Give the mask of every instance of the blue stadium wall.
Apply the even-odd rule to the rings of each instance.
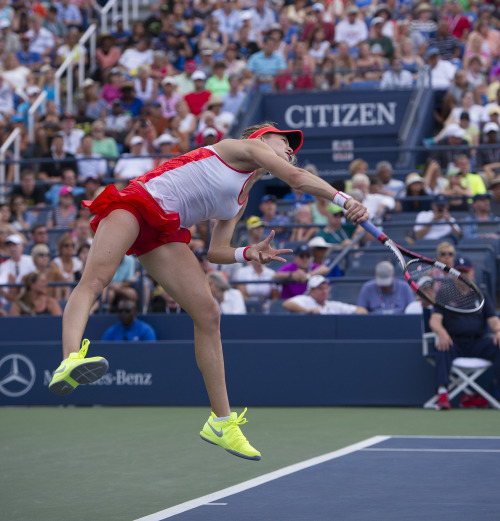
[[[421,356],[421,321],[419,316],[332,316],[249,315],[245,316],[223,316],[222,332],[229,393],[232,405],[265,406],[421,406],[433,393],[434,370]],[[187,316],[147,315],[142,318],[156,329],[160,341],[152,343],[91,343],[89,355],[104,355],[110,361],[110,371],[100,382],[81,388],[68,397],[62,398],[51,394],[46,387],[61,359],[60,337],[61,321],[58,317],[2,318],[0,349],[0,405],[138,405],[207,406],[208,402],[201,375],[197,368],[194,355],[192,320]],[[91,316],[86,332],[89,339],[98,339],[109,325],[116,322],[116,316]]]

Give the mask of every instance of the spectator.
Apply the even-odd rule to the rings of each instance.
[[[178,145],[178,139],[174,137],[169,133],[164,133],[159,136],[154,142],[155,146],[159,151],[160,157],[155,158],[154,163],[155,168],[179,153],[180,151]],[[174,153],[174,146],[176,150]]]
[[[411,73],[403,68],[402,61],[398,55],[394,55],[390,61],[390,69],[385,71],[382,75],[380,86],[381,89],[404,89],[413,87],[413,78]]]
[[[440,239],[457,237],[458,239],[462,238],[463,233],[460,227],[456,224],[456,220],[449,214],[449,200],[447,196],[443,194],[439,194],[434,199],[431,205],[431,210],[427,211],[422,211],[417,214],[414,229],[414,233],[415,239]]]
[[[153,61],[153,51],[149,48],[150,44],[149,38],[144,36],[139,39],[135,45],[126,49],[119,59],[118,63],[127,71],[130,76],[135,76],[140,65],[152,65]]]
[[[60,306],[56,299],[47,295],[47,280],[46,275],[37,271],[33,271],[24,277],[24,287],[20,296],[12,303],[9,314],[10,316],[29,315],[35,316],[38,315],[48,315],[59,316],[63,314]]]
[[[327,255],[334,245],[326,242],[324,238],[320,236],[316,236],[309,240],[307,244],[311,251],[314,263],[320,265],[322,269],[318,269],[317,273],[329,277],[342,276],[342,273],[338,265],[331,267],[334,261],[332,257],[327,257]]]
[[[34,245],[31,249],[30,253],[34,263],[37,272],[45,275],[47,282],[64,282],[64,278],[61,273],[58,267],[50,261],[51,258],[49,246],[46,244],[40,243]],[[58,286],[47,288],[47,296],[56,298],[58,301],[62,294],[63,288]]]
[[[67,168],[62,171],[61,183],[53,184],[50,188],[45,194],[46,202],[52,206],[56,206],[59,201],[59,197],[61,188],[65,187],[70,188],[74,196],[79,195],[84,193],[84,189],[76,186],[76,174],[74,170]]]
[[[456,167],[460,169],[462,173],[462,185],[466,187],[470,187],[472,196],[477,194],[486,192],[486,188],[483,180],[480,175],[471,172],[470,169],[471,164],[468,156],[462,153],[456,157],[455,161]]]
[[[290,224],[290,220],[288,216],[277,213],[277,197],[268,193],[262,197],[260,202],[259,209],[262,214],[262,221],[265,227],[264,230],[264,235],[267,236],[273,229],[275,233],[274,240],[277,243],[281,243],[288,240],[290,233],[288,229],[282,227]]]
[[[323,240],[334,248],[332,249],[342,249],[350,245],[352,241],[351,238],[355,228],[351,223],[345,223],[343,219],[343,209],[332,202],[326,209],[328,222],[326,226],[321,230],[317,232],[316,236],[325,239]]]
[[[312,20],[305,23],[303,29],[301,38],[307,41],[316,28],[321,28],[323,31],[324,38],[331,46],[334,42],[335,38],[335,27],[333,23],[326,20],[325,15],[325,6],[319,2],[315,2],[312,7]]]
[[[81,144],[81,153],[76,154],[78,174],[78,181],[84,183],[89,178],[94,178],[101,179],[106,176],[107,168],[107,164],[100,154],[92,152],[93,146],[93,141],[92,136],[88,135],[83,137]]]
[[[394,197],[377,193],[369,193],[370,185],[370,180],[368,176],[364,174],[355,174],[352,179],[352,189],[359,189],[363,195],[363,204],[366,206],[371,219],[382,214],[387,210],[395,210],[395,201]]]
[[[75,273],[82,270],[81,261],[75,255],[75,244],[72,235],[68,232],[62,234],[57,243],[57,251],[58,255],[51,262],[60,270],[65,282],[69,284],[61,289],[62,293],[61,300],[67,300],[71,291],[73,283],[75,282]]]
[[[492,196],[490,203],[492,213],[497,216],[500,216],[500,176],[497,176],[490,182],[489,187],[490,192]]]
[[[100,92],[100,97],[106,101],[108,107],[112,105],[113,101],[117,100],[119,101],[122,97],[122,90],[123,78],[121,70],[117,67],[114,67],[106,73],[106,78],[102,82],[102,88]]]
[[[64,229],[73,227],[77,214],[77,209],[74,203],[73,188],[70,186],[65,185],[60,188],[57,205],[54,209],[48,224],[49,228]]]
[[[433,13],[433,9],[428,3],[422,2],[415,7],[414,12],[414,18],[411,23],[411,27],[412,31],[417,31],[428,40],[435,37],[437,32],[437,26],[436,22],[432,19]]]
[[[185,310],[176,302],[174,298],[169,295],[159,284],[153,293],[150,302],[149,311],[153,313],[178,314],[185,313]]]
[[[92,123],[92,129],[91,134],[93,142],[92,148],[92,152],[100,155],[105,158],[117,158],[119,155],[117,144],[114,138],[110,137],[105,134],[105,123],[101,120],[97,120]]]
[[[455,167],[456,168],[450,168],[447,173],[448,185],[441,190],[441,193],[447,196],[449,200],[450,211],[467,211],[469,208],[469,198],[473,195],[469,186],[463,186],[462,183],[463,178],[461,170]]]
[[[361,288],[358,298],[358,306],[365,309],[370,313],[379,314],[392,314],[403,313],[409,304],[414,301],[414,295],[407,283],[401,280],[395,278],[394,266],[389,261],[380,261],[375,268],[375,279],[367,282]]]
[[[82,27],[83,21],[81,13],[79,8],[68,0],[60,0],[56,5],[58,12],[57,19],[69,28],[73,27],[80,28]]]
[[[376,164],[376,176],[382,184],[381,194],[388,195],[393,197],[397,197],[404,188],[406,184],[402,181],[393,177],[393,168],[391,163],[387,161],[381,161]]]
[[[211,96],[211,92],[205,88],[205,84],[206,76],[204,72],[200,71],[197,71],[192,74],[192,78],[194,85],[194,91],[186,94],[184,98],[188,106],[191,113],[195,116],[199,116],[202,112],[203,108]]]
[[[122,106],[125,112],[129,112],[132,117],[136,117],[140,115],[142,111],[144,105],[141,99],[137,97],[135,92],[134,83],[129,81],[122,82],[121,90],[122,94],[121,100]]]
[[[42,64],[42,56],[36,52],[30,51],[30,41],[29,37],[25,34],[21,35],[20,40],[16,33],[10,33],[15,35],[18,37],[19,47],[16,51],[9,51],[11,52],[15,52],[20,65],[27,67],[33,71],[39,71]],[[6,50],[6,53],[10,52]]]
[[[359,51],[358,56],[355,61],[355,76],[353,79],[356,81],[375,81],[380,80],[384,67],[382,58],[376,54],[372,53],[368,42],[362,42],[359,46]]]
[[[56,42],[53,34],[47,29],[42,26],[43,20],[40,16],[35,14],[30,17],[30,28],[26,33],[30,40],[30,45],[29,50],[42,56],[42,58],[50,58],[54,54]]]
[[[472,215],[467,216],[464,221],[463,228],[464,239],[485,238],[496,240],[500,239],[500,218],[491,212],[490,197],[490,193],[476,194],[473,199],[472,208]]]
[[[11,231],[4,223],[0,222],[0,264],[9,257],[9,248],[6,243],[7,238],[11,233]],[[0,297],[1,299],[1,294]]]
[[[65,113],[61,120],[62,131],[61,132],[64,141],[63,150],[68,153],[74,156],[78,153],[83,138],[85,134],[83,130],[75,128],[75,116],[71,113]]]
[[[2,76],[4,81],[8,82],[11,88],[18,96],[25,97],[25,94],[30,95],[24,91],[32,85],[33,81],[33,73],[28,67],[19,64],[19,61],[15,53],[8,53],[3,57],[2,72]]]
[[[21,283],[24,276],[35,270],[35,265],[30,255],[23,254],[24,244],[23,240],[20,235],[14,234],[8,236],[5,242],[8,249],[9,258],[0,264],[0,284],[17,283]],[[0,287],[0,291],[7,300],[13,300],[18,294],[18,290],[14,288],[4,289]]]
[[[20,41],[19,34],[12,29],[12,24],[10,20],[6,18],[0,18],[0,34],[2,38],[5,42],[5,53],[14,52],[19,52],[20,48]]]
[[[477,154],[477,165],[485,170],[490,179],[494,177],[494,169],[497,168],[500,162],[500,150],[498,146],[498,139],[500,128],[498,124],[491,122],[485,124],[483,130],[483,134],[485,137],[483,144],[491,146],[490,148],[480,149]]]
[[[74,197],[75,202],[75,206],[80,209],[83,200],[90,200],[92,201],[95,197],[97,192],[101,186],[101,180],[96,177],[87,177],[83,183],[84,192]]]
[[[261,84],[269,84],[274,81],[274,77],[282,71],[286,69],[286,62],[282,56],[275,52],[275,48],[277,43],[274,38],[266,37],[264,41],[263,48],[262,50],[252,55],[248,61],[247,69],[253,73]]]
[[[271,302],[280,298],[278,286],[271,282],[276,271],[256,261],[250,261],[246,266],[242,266],[238,271],[236,275],[236,281],[245,282],[237,285],[237,287],[241,292],[245,300],[257,300],[262,303],[264,311],[268,310]],[[255,281],[256,283],[251,283]]]
[[[435,357],[436,369],[436,381],[438,392],[437,408],[441,410],[451,408],[448,397],[447,387],[449,383],[449,376],[453,360],[457,357],[476,357],[490,360],[493,364],[493,368],[496,380],[500,382],[500,321],[496,314],[495,308],[488,294],[484,294],[485,302],[483,307],[478,313],[467,315],[459,315],[441,310],[435,309],[431,315],[429,324],[432,331],[438,335]],[[470,280],[474,280],[475,272],[470,260],[464,257],[460,257],[456,260],[455,268],[465,274]],[[493,337],[485,336],[488,326],[493,333]]]
[[[99,72],[99,79],[103,84],[108,81],[108,76],[113,74],[118,75],[119,73],[118,63],[121,56],[121,49],[116,43],[116,38],[112,35],[108,33],[102,33],[99,37],[99,42],[96,49],[96,62]]]
[[[460,59],[462,51],[462,49],[458,40],[453,34],[450,34],[450,23],[446,18],[442,18],[438,21],[436,36],[429,39],[429,47],[435,47],[439,50],[441,58],[445,60],[452,60],[455,58]],[[451,22],[452,25],[455,22]]]
[[[62,135],[59,134],[53,137],[49,153],[45,155],[46,160],[41,165],[41,170],[39,173],[39,179],[53,183],[58,183],[62,181],[62,174],[64,170],[69,169],[76,171],[77,169],[75,158],[72,154],[69,154],[64,151],[64,139]]]
[[[297,247],[294,252],[293,261],[284,265],[274,275],[273,280],[283,283],[282,287],[281,298],[286,299],[305,293],[307,286],[307,282],[314,272],[319,266],[313,262],[312,254],[310,248],[304,244]]]
[[[127,42],[132,38],[132,31],[124,29],[123,18],[121,15],[115,15],[112,20],[116,27],[115,31],[112,32],[111,35],[116,40],[116,44],[121,48],[125,47]]]
[[[329,288],[327,279],[320,275],[315,275],[310,277],[307,283],[307,294],[297,295],[284,301],[282,306],[286,309],[294,313],[317,314],[335,314],[339,315],[348,314],[365,314],[367,310],[358,306],[337,301],[328,300]]]
[[[225,135],[229,131],[234,120],[234,115],[231,113],[222,111],[223,103],[220,97],[216,95],[212,95],[209,99],[206,106],[209,112],[213,113],[213,121],[215,128]]]
[[[237,75],[230,75],[228,78],[230,90],[227,93],[221,96],[221,100],[223,101],[222,111],[232,113],[230,114],[236,115],[238,112],[245,97],[244,91],[240,90],[241,77]]]
[[[86,107],[85,114],[88,119],[92,121],[103,119],[107,116],[107,104],[105,100],[99,97],[98,86],[97,82],[88,77],[82,84],[83,94],[83,98],[86,103]]]
[[[430,68],[430,86],[427,74],[424,80],[424,84],[426,87],[431,86],[433,90],[444,91],[450,88],[456,72],[456,66],[446,60],[441,60],[439,53],[439,49],[435,47],[431,47],[427,49],[426,57],[426,61]],[[444,97],[444,92],[441,96]]]
[[[146,105],[156,100],[158,96],[158,84],[151,76],[151,65],[139,65],[138,72],[134,80],[134,85],[135,95]]]
[[[11,195],[22,195],[27,206],[45,206],[45,191],[41,186],[36,184],[36,177],[34,172],[28,168],[21,171],[19,184],[14,186],[11,191]]]
[[[165,118],[170,118],[177,115],[176,106],[177,102],[183,98],[177,91],[177,86],[176,82],[175,77],[171,76],[167,76],[161,81],[162,89],[163,93],[159,95],[158,100],[161,103],[162,113]]]
[[[155,137],[160,135],[164,133],[169,127],[169,119],[162,115],[162,107],[160,102],[155,100],[150,103],[147,108],[148,114],[144,120],[149,121],[154,130]]]
[[[9,201],[11,214],[10,223],[16,232],[23,232],[31,228],[34,220],[34,216],[32,212],[27,209],[25,198],[21,194],[11,195]]]
[[[102,341],[139,342],[142,341],[156,341],[157,338],[154,329],[148,324],[136,318],[138,310],[136,300],[124,299],[118,303],[118,314],[119,322],[106,330],[103,335]]]
[[[65,60],[73,53],[73,64],[77,65],[81,58],[86,66],[88,63],[88,55],[85,46],[80,46],[78,42],[80,38],[80,34],[78,29],[73,27],[69,29],[64,38],[65,43],[59,46],[56,51],[55,62],[56,67],[60,67]]]
[[[108,312],[112,312],[119,304],[122,299],[134,300],[136,303],[138,300],[137,290],[133,287],[136,281],[135,264],[135,257],[124,255],[120,264],[114,276],[103,294],[103,299],[106,303]]]
[[[401,200],[396,202],[396,212],[413,212],[425,210],[430,210],[430,202],[423,199],[427,197],[424,180],[418,173],[414,172],[407,175],[405,182],[405,191],[398,196],[403,198]],[[412,199],[417,197],[422,198],[421,200]]]
[[[324,29],[320,26],[316,26],[312,31],[307,41],[308,45],[308,53],[310,57],[314,60],[316,70],[318,64],[322,62],[326,56],[330,54],[330,42],[326,39]]]
[[[250,216],[246,221],[247,237],[242,241],[239,244],[240,247],[254,245],[260,243],[264,238],[264,223],[259,217],[255,216]]]
[[[445,130],[445,136],[434,144],[437,146],[456,147],[468,147],[468,143],[464,138],[465,134],[465,130],[456,123],[450,123]],[[446,149],[433,151],[431,154],[432,159],[436,161],[441,168],[445,169],[456,165],[457,157],[460,154],[470,154],[468,149],[456,151],[456,148],[450,148]]]
[[[229,92],[230,88],[229,81],[229,77],[226,71],[226,65],[224,61],[216,61],[213,66],[212,71],[212,76],[209,77],[206,83],[205,88],[210,91],[214,95],[221,96]]]
[[[68,30],[68,27],[61,21],[57,19],[58,12],[58,8],[54,5],[50,5],[47,10],[46,16],[43,22],[43,28],[47,29],[53,36],[55,41],[57,42],[61,41]]]
[[[75,239],[75,247],[77,251],[79,250],[82,245],[86,245],[90,246],[92,242],[92,232],[89,221],[84,218],[78,218],[75,222],[73,230],[73,234]]]
[[[221,272],[214,271],[207,274],[208,283],[213,296],[220,308],[221,314],[246,314],[246,307],[244,298],[240,290],[231,287],[224,274]]]
[[[231,42],[226,46],[223,59],[225,66],[226,73],[230,80],[232,76],[233,77],[240,78],[243,71],[246,67],[245,60],[240,59],[239,54],[239,50],[238,46],[235,42]]]
[[[105,132],[109,137],[114,139],[116,143],[122,144],[128,131],[131,126],[132,118],[130,113],[124,111],[122,103],[120,99],[114,99],[111,105],[111,110],[104,120],[104,124]]]
[[[417,79],[418,75],[418,71],[424,66],[424,62],[419,54],[415,52],[415,47],[413,41],[409,37],[405,37],[400,40],[398,47],[398,53],[401,63],[402,69],[411,73],[413,78]]]
[[[342,42],[346,44],[350,48],[355,48],[362,42],[368,40],[368,31],[365,23],[359,16],[359,8],[355,5],[349,5],[346,10],[346,17],[337,24],[335,35],[335,42],[338,44]]]
[[[175,76],[175,79],[177,86],[178,93],[184,96],[194,90],[194,82],[192,78],[192,74],[197,70],[197,65],[196,61],[192,60],[187,60],[184,66],[184,70],[182,73]]]
[[[255,0],[254,6],[250,10],[251,15],[252,13],[251,25],[258,35],[266,33],[270,27],[272,25],[277,21],[275,11],[268,6],[267,0]]]
[[[127,181],[144,174],[153,169],[153,159],[142,157],[141,152],[144,141],[142,137],[138,136],[134,136],[130,141],[130,153],[123,154],[117,162],[114,171],[114,176],[116,180]]]
[[[318,230],[318,228],[311,225],[314,225],[311,205],[307,204],[303,204],[294,210],[294,217],[293,222],[295,226],[292,230],[290,237],[290,241],[301,241],[306,242],[314,236]]]
[[[13,115],[15,111],[14,102],[14,91],[8,81],[4,80],[3,76],[0,72],[0,114],[2,117],[9,118]]]
[[[433,310],[433,304],[428,300],[418,294],[415,294],[415,300],[407,306],[404,312],[405,314],[422,315],[425,332],[430,332],[429,322],[430,316]],[[426,294],[427,295],[435,297],[435,290],[433,284],[433,278],[425,275],[416,281],[417,286],[424,289]]]
[[[370,48],[372,54],[388,60],[391,59],[394,52],[394,48],[391,39],[381,33],[386,20],[379,16],[377,16],[370,21],[370,37],[368,41]]]
[[[224,0],[222,3],[222,7],[213,11],[211,15],[218,23],[218,32],[229,38],[233,36],[241,26],[240,13],[239,9],[235,9],[236,6],[234,0]]]
[[[44,224],[35,224],[31,229],[30,235],[31,239],[29,246],[31,250],[34,246],[41,245],[39,244],[49,247],[49,236],[47,226]]]
[[[463,13],[463,8],[459,0],[456,0],[445,3],[446,11],[444,19],[447,23],[448,32],[454,37],[461,42],[465,42],[466,41],[471,29],[471,25],[469,20]]]

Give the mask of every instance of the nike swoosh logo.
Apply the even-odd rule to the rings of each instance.
[[[64,372],[64,371],[66,367],[67,366],[63,366],[62,368],[56,371],[55,372],[54,374],[60,373]]]
[[[218,432],[209,422],[209,426],[213,432],[216,436],[221,437],[223,436],[223,431],[221,428]]]

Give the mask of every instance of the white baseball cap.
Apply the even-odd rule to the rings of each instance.
[[[206,74],[202,71],[196,71],[192,74],[191,78],[193,81],[198,80],[206,80]]]
[[[324,238],[325,237],[317,236],[312,238],[311,238],[307,244],[310,248],[329,248],[333,246],[333,244],[329,243],[328,244]]]
[[[309,291],[318,287],[322,284],[324,283],[328,283],[327,279],[324,276],[320,275],[312,275],[307,283],[307,290]]]
[[[6,244],[10,243],[17,244],[23,244],[23,240],[22,239],[19,235],[15,234],[12,234],[8,236],[5,242]]]
[[[144,141],[142,137],[138,136],[134,136],[130,141],[130,145],[133,146],[133,145],[142,144]]]
[[[483,130],[484,134],[486,134],[490,132],[499,132],[500,128],[499,127],[496,123],[492,122],[489,122],[485,124]]]

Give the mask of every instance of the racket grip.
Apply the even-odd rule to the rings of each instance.
[[[385,234],[380,230],[369,220],[366,221],[362,223],[361,222],[361,226],[369,233],[374,237],[377,239],[380,239],[380,237]]]

